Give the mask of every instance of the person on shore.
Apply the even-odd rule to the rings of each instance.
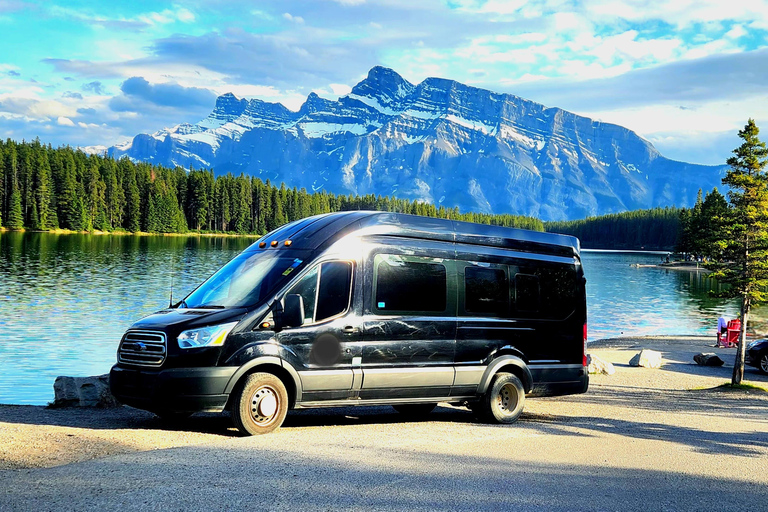
[[[717,346],[721,346],[721,336],[727,336],[727,323],[726,319],[722,316],[718,317],[717,334]]]

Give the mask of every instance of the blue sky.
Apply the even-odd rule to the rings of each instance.
[[[145,1],[46,1],[0,0],[0,137],[39,139],[58,145],[114,145],[142,132],[151,132],[183,122],[195,122],[209,114],[218,94],[228,93],[282,102],[296,110],[311,91],[332,99],[347,93],[375,65],[389,66],[415,84],[429,76],[439,76],[498,91],[510,93],[632,129],[655,144],[665,156],[698,163],[723,163],[738,142],[736,133],[751,116],[768,131],[768,0],[677,0],[673,3],[639,0],[447,0],[313,0],[297,1],[183,0],[175,2]]]

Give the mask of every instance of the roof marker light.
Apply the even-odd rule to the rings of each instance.
[[[259,244],[259,248],[265,248],[266,246],[266,242],[260,242]]]
[[[292,242],[291,240],[287,240],[284,242],[284,246],[289,247],[291,246]]]
[[[278,245],[278,241],[277,240],[273,240],[270,245],[273,247],[276,247]]]

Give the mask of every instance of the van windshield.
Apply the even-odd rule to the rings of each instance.
[[[217,308],[246,307],[258,304],[267,299],[270,292],[287,280],[304,262],[300,259],[286,256],[285,253],[269,252],[245,252],[234,258],[184,299],[181,305],[190,308]]]

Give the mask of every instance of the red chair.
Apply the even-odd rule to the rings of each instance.
[[[727,328],[725,344],[728,347],[733,347],[737,345],[739,340],[741,326],[739,318],[728,321]]]

